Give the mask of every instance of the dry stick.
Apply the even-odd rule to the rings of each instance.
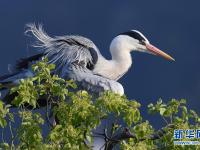
[[[11,150],[13,145],[13,144],[15,136],[14,136],[12,128],[11,122],[9,122],[9,127],[11,135]]]
[[[49,103],[48,105],[50,97],[49,95],[47,99],[46,113],[46,119],[48,123],[50,126],[51,127],[53,127],[53,125],[50,120],[48,110],[49,112]],[[51,107],[51,101],[50,103],[50,109]]]
[[[3,127],[1,132],[3,132],[1,134],[2,142],[5,143],[4,134],[4,129]]]
[[[166,124],[168,125],[169,124],[166,118],[164,116],[162,117]],[[172,123],[172,122],[171,121],[171,123]]]

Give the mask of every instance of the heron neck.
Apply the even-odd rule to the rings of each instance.
[[[117,80],[123,76],[128,70],[130,67],[132,63],[132,61],[131,56],[129,52],[123,52],[123,50],[120,51],[116,50],[111,52],[112,58],[111,60],[108,60],[103,57],[104,56],[100,56],[98,61],[94,70],[93,70],[95,74],[97,74],[112,80]]]
[[[124,75],[128,70],[130,67],[132,63],[132,60],[130,52],[127,50],[119,48],[114,48],[116,49],[110,49],[112,57],[112,60],[110,60],[112,65],[111,73],[112,72],[114,72],[116,80],[117,79],[118,79]]]

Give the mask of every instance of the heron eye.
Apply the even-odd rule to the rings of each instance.
[[[143,40],[142,40],[138,42],[142,45],[145,45],[145,41]]]

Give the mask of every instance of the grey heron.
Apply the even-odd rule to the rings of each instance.
[[[136,30],[132,30],[118,34],[112,41],[110,45],[110,52],[112,57],[111,61],[104,58],[95,44],[89,39],[85,37],[76,35],[58,36],[50,37],[43,29],[41,25],[36,26],[35,24],[28,24],[25,33],[30,34],[34,37],[37,41],[34,46],[40,49],[37,54],[23,59],[17,63],[15,71],[7,75],[0,77],[1,89],[9,88],[18,84],[20,79],[35,76],[31,69],[31,65],[35,62],[40,60],[43,56],[48,57],[49,63],[54,63],[56,66],[54,73],[65,79],[73,79],[77,83],[80,88],[96,93],[99,93],[103,91],[109,90],[122,95],[125,93],[123,87],[117,80],[123,76],[130,68],[132,63],[131,52],[137,51],[142,52],[146,52],[152,54],[161,56],[169,60],[174,60],[171,56],[160,50],[151,44],[145,36],[140,32]]]

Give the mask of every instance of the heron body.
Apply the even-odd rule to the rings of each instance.
[[[7,89],[18,84],[20,79],[34,76],[34,74],[31,70],[31,65],[35,62],[41,60],[42,57],[47,57],[49,62],[49,63],[53,63],[56,65],[56,69],[52,73],[56,74],[65,79],[73,79],[78,84],[79,88],[87,90],[96,93],[101,93],[102,91],[109,90],[122,95],[125,93],[123,87],[117,80],[123,76],[128,70],[132,64],[131,51],[140,51],[162,56],[163,57],[170,60],[174,60],[172,57],[150,44],[150,43],[144,35],[138,31],[134,30],[127,32],[122,33],[115,37],[112,41],[110,45],[110,52],[113,59],[109,60],[105,59],[101,54],[99,50],[93,42],[87,38],[80,36],[71,35],[67,36],[59,36],[51,37],[44,32],[41,25],[37,26],[33,24],[29,24],[27,27],[26,33],[34,36],[37,41],[34,47],[39,47],[40,51],[36,55],[29,57],[23,59],[17,63],[15,71],[8,75],[0,77],[1,89]]]

